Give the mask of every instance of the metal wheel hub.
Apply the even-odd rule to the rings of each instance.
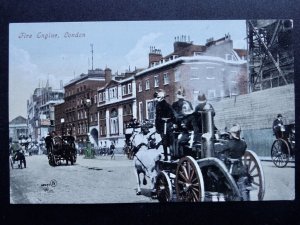
[[[183,189],[184,192],[187,192],[191,189],[192,185],[191,183],[185,183]]]

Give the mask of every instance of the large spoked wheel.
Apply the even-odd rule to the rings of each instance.
[[[181,158],[178,164],[176,172],[175,184],[176,190],[176,194],[178,201],[189,202],[199,202],[204,201],[204,186],[203,177],[200,169],[196,161],[191,157],[190,156],[186,156],[186,157]]]
[[[265,192],[265,183],[264,174],[260,160],[254,152],[250,150],[246,150],[246,151],[243,157],[243,164],[247,166],[247,170],[250,177],[253,190],[250,190],[250,200],[259,200],[259,201],[263,200]]]
[[[281,139],[278,139],[273,142],[271,150],[271,156],[272,160],[276,167],[282,168],[286,166],[289,160],[290,156],[290,149],[288,144],[285,140]]]
[[[171,181],[169,177],[166,172],[162,171],[157,175],[155,186],[156,190],[157,198],[159,201],[160,202],[170,202],[172,199],[172,186]]]

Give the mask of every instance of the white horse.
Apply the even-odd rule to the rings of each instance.
[[[150,149],[148,147],[148,138],[151,134],[152,138],[154,135],[157,143],[161,141],[160,135],[156,134],[150,133],[144,136],[141,132],[135,139],[135,143],[137,147],[137,151],[135,155],[133,160],[134,166],[134,172],[136,176],[137,180],[137,189],[136,194],[139,195],[141,194],[141,184],[140,175],[142,172],[143,176],[143,185],[147,185],[147,181],[146,177],[150,178],[151,184],[151,190],[154,191],[154,187],[156,179],[157,174],[158,172],[156,166],[156,162],[161,159],[161,155],[163,152],[163,148],[161,144],[158,148],[159,149],[154,148]]]

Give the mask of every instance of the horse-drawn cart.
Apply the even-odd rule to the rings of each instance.
[[[242,158],[239,159],[227,157],[229,156],[218,151],[218,147],[226,139],[226,135],[216,140],[215,136],[213,124],[212,111],[197,112],[202,114],[202,135],[201,142],[196,145],[192,145],[192,137],[190,137],[190,142],[183,146],[184,150],[179,150],[179,146],[173,145],[176,159],[172,161],[158,161],[158,174],[156,178],[155,186],[157,197],[160,202],[180,201],[187,202],[214,201],[229,201],[252,200],[262,200],[265,192],[264,175],[260,161],[255,153],[251,150],[247,150]],[[236,170],[247,170],[242,172],[248,176],[236,177]],[[243,179],[249,179],[249,186],[245,185]]]
[[[51,137],[53,136],[47,136],[45,139],[49,164],[49,165],[54,166],[56,166],[61,164],[61,162],[65,160],[67,165],[68,165],[69,160],[72,166],[76,161],[77,157],[77,155],[75,145],[75,138],[72,136],[65,136],[61,137],[57,136]]]

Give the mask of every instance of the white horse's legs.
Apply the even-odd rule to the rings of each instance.
[[[139,169],[135,164],[134,171],[134,172],[136,176],[136,181],[137,187],[136,194],[139,195],[141,194],[141,188],[140,187],[141,183],[139,175],[140,171],[139,173]]]

